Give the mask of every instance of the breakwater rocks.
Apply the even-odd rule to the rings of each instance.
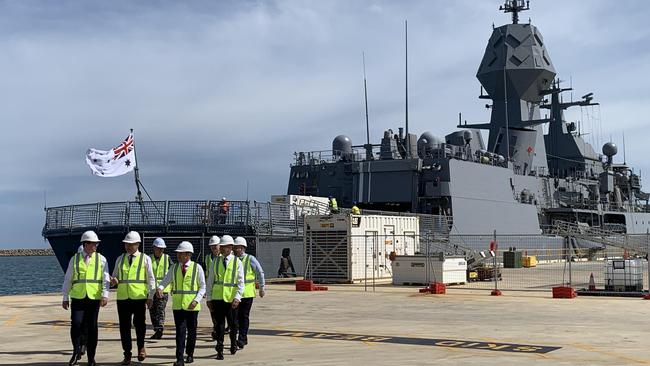
[[[45,248],[43,249],[0,249],[0,256],[53,256],[54,254],[53,250],[49,248]]]

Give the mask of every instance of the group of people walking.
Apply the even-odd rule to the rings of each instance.
[[[106,306],[110,286],[117,286],[117,305],[121,342],[124,356],[121,365],[130,365],[133,357],[131,327],[136,329],[137,361],[146,360],[145,337],[146,330],[145,313],[149,310],[154,333],[149,339],[161,339],[164,331],[166,304],[171,293],[176,336],[176,366],[193,362],[197,331],[198,316],[203,298],[210,311],[213,324],[212,339],[216,341],[217,360],[224,360],[224,335],[228,332],[230,340],[229,352],[233,355],[248,344],[249,317],[258,282],[260,298],[265,296],[265,285],[263,269],[255,257],[246,253],[247,243],[244,237],[233,238],[228,235],[211,237],[209,243],[211,253],[204,258],[205,272],[201,265],[193,261],[194,247],[189,241],[182,241],[175,250],[177,259],[175,264],[165,252],[166,244],[162,238],[156,238],[153,243],[153,258],[139,251],[141,238],[138,232],[130,231],[123,240],[125,253],[118,257],[111,276],[106,260],[97,250],[100,240],[94,231],[86,231],[81,238],[82,246],[69,262],[64,281],[62,308],[71,311],[71,338],[74,351],[68,365],[76,365],[83,354],[87,353],[88,365],[94,366],[98,335],[98,316],[100,307]]]

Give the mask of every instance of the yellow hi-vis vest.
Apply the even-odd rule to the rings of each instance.
[[[83,253],[76,253],[75,256],[73,273],[72,278],[72,287],[69,293],[69,297],[73,299],[83,299],[87,297],[92,300],[100,300],[102,296],[104,272],[102,263],[97,252],[89,257],[89,262],[86,266]]]
[[[245,280],[245,286],[244,291],[241,298],[254,298],[256,295],[255,287],[256,277],[255,271],[252,269],[251,262],[251,255],[245,253],[241,259],[243,264]]]
[[[224,265],[224,257],[220,255],[219,260],[214,261],[214,265],[213,269],[215,274],[213,277],[214,281],[212,285],[212,291],[211,300],[222,300],[225,302],[230,303],[234,300],[237,289],[237,272],[240,260],[235,255],[233,258],[228,264],[227,269]]]
[[[205,262],[205,268],[206,270],[204,274],[205,274],[206,280],[209,275],[209,272],[213,267],[214,262],[220,257],[222,256],[220,255],[216,256],[218,257],[213,258],[213,254],[211,253],[210,253],[205,256],[204,264]]]
[[[172,286],[172,310],[200,311],[200,301],[194,309],[190,310],[188,308],[191,303],[196,297],[199,290],[199,284],[197,276],[197,268],[198,264],[191,261],[185,275],[182,274],[183,263],[175,263],[170,270],[174,271]]]
[[[156,259],[154,256],[152,259],[152,270],[154,274],[156,281],[156,289],[159,284],[163,279],[168,271],[170,267],[170,259],[169,255],[163,253],[159,259]],[[163,293],[169,293],[171,290],[171,284],[164,288]]]
[[[118,261],[118,277],[117,300],[127,300],[125,299],[140,300],[147,299],[148,295],[148,290],[146,278],[146,271],[144,267],[144,257],[147,256],[143,253],[139,252],[134,257],[130,266],[128,262],[128,253],[122,254]]]

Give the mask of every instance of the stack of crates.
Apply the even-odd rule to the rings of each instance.
[[[643,290],[643,263],[641,259],[609,259],[605,265],[605,290],[609,291],[624,292],[637,292]]]

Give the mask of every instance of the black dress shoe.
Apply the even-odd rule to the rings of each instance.
[[[81,356],[81,355],[75,352],[76,353],[73,353],[71,358],[69,361],[68,365],[77,365],[79,360],[80,360]]]
[[[230,330],[229,326],[228,328],[227,326],[224,331],[224,334],[229,334]]]
[[[188,363],[193,363],[194,359],[193,361],[193,356],[188,355],[186,358],[185,362]]]
[[[239,349],[243,349],[245,347],[245,343],[242,341],[238,341],[237,344],[237,346]]]
[[[235,355],[238,349],[236,345],[234,345],[230,347],[230,353],[231,355]]]
[[[158,331],[154,331],[156,332],[149,338],[155,340],[160,339],[162,338],[163,332],[159,330]]]
[[[95,361],[88,361],[87,366],[95,366],[97,365]]]
[[[216,358],[218,360],[223,360],[224,358],[223,352],[218,352]]]
[[[131,355],[125,355],[124,358],[120,364],[121,365],[130,365],[131,363]]]
[[[178,361],[174,362],[173,366],[184,366],[184,362],[181,358],[181,360],[176,360]]]

